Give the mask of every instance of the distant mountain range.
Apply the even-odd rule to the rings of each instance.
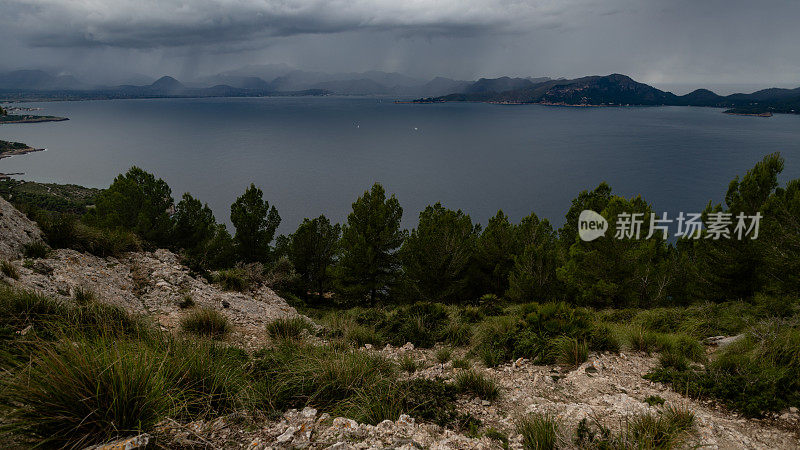
[[[82,82],[71,76],[55,76],[39,70],[22,70],[0,74],[0,100],[115,98],[173,97],[254,96],[283,95],[317,95],[326,94],[349,95],[385,95],[409,98],[424,96],[438,96],[456,92],[469,86],[471,82],[438,77],[430,81],[422,80],[395,73],[376,71],[334,74],[296,70],[284,65],[261,65],[242,68],[184,82],[168,76],[163,77],[150,84],[137,85],[97,86]]]
[[[663,105],[668,106],[702,106],[728,108],[728,113],[741,114],[800,113],[800,88],[792,89],[771,88],[748,94],[734,94],[727,96],[720,96],[707,89],[698,89],[688,94],[679,96],[636,81],[625,75],[613,74],[606,76],[592,76],[569,80],[565,79],[523,82],[519,79],[511,79],[479,80],[460,92],[436,97],[421,98],[414,101],[421,103],[464,101],[519,104],[528,104],[532,103],[556,105],[581,106]],[[511,88],[498,90],[497,86]],[[485,86],[496,86],[486,90]]]
[[[0,74],[0,100],[48,100],[178,97],[228,97],[294,95],[385,95],[400,98],[418,98],[412,102],[429,103],[466,101],[523,104],[532,103],[575,106],[584,105],[661,105],[728,107],[728,112],[738,114],[800,113],[800,89],[766,89],[748,94],[718,95],[708,89],[698,89],[686,95],[676,95],[636,81],[625,75],[589,76],[575,79],[527,78],[482,78],[476,81],[467,81],[438,77],[428,81],[395,73],[375,71],[334,74],[296,70],[285,64],[249,66],[182,83],[169,75],[144,85],[93,86],[67,75],[53,75],[39,70],[22,70]]]

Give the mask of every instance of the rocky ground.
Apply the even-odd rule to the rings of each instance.
[[[563,371],[554,366],[537,366],[524,359],[496,368],[488,369],[473,361],[473,368],[494,379],[500,387],[501,396],[492,402],[464,397],[458,400],[458,408],[509,436],[509,448],[522,448],[522,439],[514,430],[514,418],[530,412],[553,412],[564,425],[566,444],[580,419],[596,420],[612,429],[619,429],[632,414],[658,410],[643,401],[649,396],[658,395],[669,403],[689,408],[695,415],[697,428],[687,442],[687,447],[752,449],[781,449],[800,448],[800,416],[795,408],[765,420],[745,419],[709,403],[687,398],[662,385],[641,378],[658,363],[655,357],[638,354],[591,354],[589,361],[572,371]],[[41,238],[37,226],[0,198],[0,260],[11,260],[21,274],[18,280],[4,278],[11,284],[40,291],[68,301],[79,287],[93,291],[98,299],[153,318],[166,330],[175,330],[185,311],[177,305],[188,295],[198,305],[217,309],[229,317],[235,327],[231,341],[251,349],[266,345],[265,325],[279,317],[298,315],[296,311],[266,286],[249,293],[227,292],[201,278],[193,277],[174,254],[164,250],[148,253],[132,253],[120,258],[101,258],[69,250],[56,250],[46,258],[27,262],[20,257],[23,244]],[[162,448],[312,448],[343,449],[368,448],[435,449],[502,448],[501,442],[485,436],[476,437],[416,421],[408,416],[374,425],[359,424],[347,418],[333,418],[310,408],[299,411],[291,410],[278,419],[229,416],[186,424],[167,420],[151,435],[144,435],[99,448],[137,448],[150,443]],[[435,349],[421,350],[408,344],[402,348],[364,349],[396,360],[408,354],[420,363],[421,369],[407,376],[452,380],[458,372],[451,363],[436,363]],[[454,356],[464,356],[465,350],[456,350]]]

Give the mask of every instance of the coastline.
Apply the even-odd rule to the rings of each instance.
[[[0,159],[12,157],[13,156],[22,155],[35,152],[45,151],[45,148],[40,148],[26,147],[28,148],[10,150],[5,152],[0,152]]]
[[[47,116],[25,115],[24,116],[16,115],[9,115],[4,119],[0,119],[0,125],[7,124],[31,123],[50,122],[57,122],[69,120],[67,117]]]

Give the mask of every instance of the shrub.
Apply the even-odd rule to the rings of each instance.
[[[218,311],[207,308],[199,308],[188,313],[181,321],[181,328],[185,331],[200,336],[215,339],[222,339],[231,331],[232,327],[228,319]]]
[[[588,345],[591,350],[600,351],[607,351],[615,353],[618,353],[621,347],[620,341],[612,328],[608,325],[604,323],[598,322],[593,325],[590,331],[588,339]]]
[[[71,214],[51,214],[39,211],[34,218],[42,229],[47,243],[54,248],[70,248],[78,251],[91,253],[98,256],[117,256],[126,252],[141,250],[142,246],[141,240],[135,233],[119,229],[98,228],[86,224],[78,220],[76,216]]]
[[[33,241],[23,245],[23,255],[27,258],[32,258],[36,259],[41,258],[46,258],[50,252],[50,248],[42,241]]]
[[[333,415],[340,415],[360,420],[366,402],[371,401],[382,392],[390,390],[396,377],[395,366],[383,357],[362,351],[341,352],[329,346],[312,346],[293,341],[282,341],[276,347],[259,352],[256,356],[254,375],[259,382],[256,387],[262,408],[279,410],[307,406],[319,408]]]
[[[451,319],[443,331],[443,339],[450,344],[459,347],[468,345],[472,336],[472,329],[469,325],[464,323],[457,319]]]
[[[459,312],[459,317],[463,322],[472,324],[473,323],[477,323],[481,321],[485,318],[485,315],[481,308],[476,306],[464,306]]]
[[[439,363],[443,365],[451,359],[453,353],[451,348],[447,347],[442,347],[436,351],[435,355],[436,359]]]
[[[513,317],[509,316],[498,316],[489,318],[479,325],[474,336],[474,350],[487,367],[493,367],[513,358],[518,338],[517,325]]]
[[[275,320],[267,325],[267,331],[270,337],[274,340],[291,340],[300,338],[303,330],[306,330],[310,332],[314,330],[312,325],[302,317],[294,316],[296,317],[286,317]]]
[[[553,450],[557,448],[559,444],[559,433],[560,425],[556,418],[552,414],[546,413],[534,413],[516,420],[515,426],[517,433],[521,434],[523,438],[523,447],[527,450]]]
[[[8,261],[2,261],[0,264],[0,271],[6,276],[13,279],[18,280],[20,275],[18,270],[13,264]]]
[[[706,365],[705,369],[699,370],[672,365],[663,365],[645,376],[652,381],[670,383],[676,391],[713,398],[749,417],[759,417],[769,411],[779,411],[787,407],[800,405],[800,350],[800,329],[796,323],[773,319],[764,322],[750,329],[743,339],[733,343],[718,353],[715,359]]]
[[[645,403],[651,406],[660,406],[664,404],[665,400],[661,397],[657,395],[651,395],[644,399],[644,403]]]
[[[214,276],[214,282],[220,285],[223,290],[242,292],[250,288],[250,280],[247,276],[247,274],[242,268],[235,268],[231,269],[221,270]]]
[[[430,303],[417,303],[413,305],[401,307],[392,312],[387,318],[382,330],[389,342],[395,345],[403,345],[407,342],[412,342],[415,346],[426,348],[432,347],[442,337],[444,329],[448,322],[449,317],[444,306],[440,304]]]
[[[551,346],[556,363],[565,368],[570,369],[576,368],[588,359],[588,349],[585,341],[581,341],[575,338],[563,336],[555,339]]]
[[[418,368],[418,363],[411,355],[405,354],[400,358],[399,363],[400,368],[404,371],[410,373],[414,373]]]
[[[455,385],[460,394],[470,394],[486,400],[493,400],[497,398],[500,392],[495,381],[477,372],[469,370],[456,374]]]

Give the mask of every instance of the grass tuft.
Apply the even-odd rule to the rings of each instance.
[[[73,298],[76,304],[81,305],[87,305],[96,302],[96,295],[94,291],[89,288],[82,286],[77,286],[74,290],[73,294]]]
[[[457,374],[455,380],[455,385],[458,391],[463,394],[470,394],[485,400],[494,400],[499,396],[500,391],[495,381],[475,371],[469,370]]]
[[[6,276],[15,280],[18,280],[20,276],[18,270],[11,262],[7,261],[2,261],[0,264],[0,271]]]
[[[181,328],[186,332],[200,336],[215,339],[222,339],[228,335],[233,328],[229,321],[224,315],[217,311],[209,308],[199,308],[188,313],[181,321]]]
[[[270,337],[274,340],[293,340],[300,339],[303,330],[313,331],[313,326],[306,320],[301,317],[294,316],[296,317],[286,317],[275,320],[267,325],[267,331]]]
[[[442,347],[436,351],[435,355],[436,361],[443,365],[450,360],[453,352],[451,348],[447,347]]]
[[[585,341],[570,337],[564,336],[555,339],[552,345],[552,349],[556,363],[567,369],[575,369],[588,359],[588,347]]]
[[[411,355],[405,354],[400,358],[399,363],[400,368],[404,371],[409,373],[413,373],[417,371],[419,367],[419,365],[415,359]]]
[[[46,258],[50,252],[50,247],[42,241],[33,241],[23,245],[23,255],[27,258],[31,258],[35,259]]]
[[[549,413],[534,413],[518,419],[515,424],[516,432],[523,436],[523,448],[527,450],[553,450],[557,448],[559,444],[559,433],[560,425],[555,416]]]

